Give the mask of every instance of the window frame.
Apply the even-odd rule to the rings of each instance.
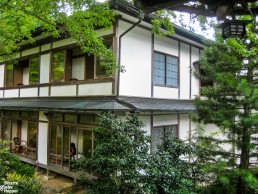
[[[155,153],[157,151],[157,147],[155,146],[158,146],[153,144],[155,143],[154,136],[154,130],[158,128],[162,128],[163,132],[163,136],[164,135],[162,138],[164,138],[164,137],[166,134],[166,128],[173,127],[173,128],[176,127],[174,130],[175,130],[175,137],[179,137],[179,125],[177,124],[170,124],[172,125],[167,125],[153,126],[151,130],[151,140],[152,138],[151,147],[151,153]],[[162,140],[160,136],[159,139],[159,140],[163,141]]]
[[[179,88],[179,57],[158,51],[154,51],[153,60],[153,78],[152,76],[153,81],[153,85],[155,86],[159,86],[173,88]],[[165,73],[164,80],[165,78],[164,83],[165,84],[159,84],[155,83],[154,79],[155,77],[155,54],[157,54],[164,55],[165,57],[165,67],[164,69]],[[167,68],[168,70],[167,65],[168,65],[167,61],[167,57],[171,57],[177,60],[177,73],[176,71],[177,75],[177,84],[175,85],[171,85],[167,83],[167,77],[168,79],[167,72]],[[172,79],[174,79],[173,76]]]

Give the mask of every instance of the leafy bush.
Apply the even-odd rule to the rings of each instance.
[[[14,191],[15,190],[18,190],[19,194],[36,194],[40,193],[42,189],[40,181],[35,175],[31,177],[24,175],[18,174],[15,172],[12,173],[7,175],[6,181],[13,182],[17,182],[18,184],[13,186]]]
[[[158,147],[159,151],[155,154],[149,153],[149,147],[151,139],[142,128],[143,124],[137,116],[133,115],[128,116],[123,120],[118,119],[114,114],[106,113],[100,116],[99,128],[94,129],[94,134],[96,146],[93,152],[93,158],[88,158],[82,157],[75,163],[73,167],[83,172],[82,181],[86,187],[91,189],[91,193],[98,194],[107,193],[105,194],[128,193],[180,193],[194,193],[195,188],[194,169],[192,165],[188,163],[188,159],[181,159],[182,155],[189,155],[193,150],[186,144],[177,138],[172,138],[164,139],[164,143]],[[94,178],[90,178],[89,172],[93,172]]]
[[[13,189],[18,191],[20,194],[27,193],[25,194],[36,193],[34,194],[40,193],[41,189],[41,185],[40,181],[36,178],[35,173],[35,168],[30,166],[31,165],[24,164],[15,156],[11,153],[9,151],[9,147],[10,143],[6,141],[2,140],[0,140],[0,185],[4,185],[4,181],[14,182],[18,182],[18,185],[13,185]]]

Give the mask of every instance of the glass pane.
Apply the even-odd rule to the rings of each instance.
[[[35,123],[28,123],[28,134],[27,147],[27,151],[28,157],[36,159],[37,151],[37,124]]]
[[[39,58],[32,58],[30,61],[29,79],[30,84],[37,84],[39,81]]]
[[[37,124],[35,123],[28,123],[28,146],[35,149],[37,148]]]
[[[4,117],[13,118],[19,118],[19,111],[6,111],[8,110],[4,111]]]
[[[38,112],[29,112],[29,120],[37,120],[38,116]]]
[[[21,117],[22,119],[26,119],[26,121],[29,117],[29,112],[21,112]]]
[[[80,115],[79,118],[79,123],[83,124],[92,125],[93,125],[95,120],[95,116],[93,115]]]
[[[107,72],[108,69],[103,67],[100,65],[100,60],[102,59],[96,59],[96,75],[105,75],[109,74]],[[113,44],[112,40],[108,41],[105,41],[104,43],[107,48],[111,50],[113,50]]]
[[[178,135],[177,125],[172,125],[174,126],[166,126],[165,129],[165,133],[166,135],[170,135],[172,137],[177,137]]]
[[[53,53],[52,70],[52,80],[55,81],[64,81],[64,77],[65,61],[65,52],[63,51],[57,51],[59,52],[55,52]]]
[[[8,110],[4,111],[4,117],[12,117],[12,111],[6,111]]]
[[[69,158],[70,160],[69,155],[69,139],[70,141],[69,135],[70,131],[70,127],[64,127],[63,130],[63,164],[65,167],[69,167]]]
[[[154,84],[163,85],[165,85],[165,55],[163,54],[158,53],[154,53]]]
[[[75,123],[75,119],[76,115],[72,114],[65,114],[64,117],[64,122],[73,123]]]
[[[153,127],[152,134],[152,151],[155,153],[157,150],[157,146],[162,144],[163,139],[162,141],[163,137],[164,139],[164,127],[155,127],[154,129]]]
[[[11,120],[3,120],[3,124],[2,135],[2,139],[5,140],[11,140]]]
[[[91,157],[92,151],[92,131],[90,130],[79,129],[78,146],[78,152],[81,153],[86,157]]]
[[[50,151],[50,162],[54,164],[61,165],[61,161],[62,145],[62,130],[61,126],[56,126],[52,125],[51,128],[50,132],[51,134]]]
[[[13,86],[13,65],[11,64],[6,64],[6,86],[9,87]]]
[[[55,114],[51,114],[51,121],[61,122],[62,120],[62,114],[60,113],[53,113]]]

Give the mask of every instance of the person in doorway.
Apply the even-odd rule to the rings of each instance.
[[[76,153],[77,153],[76,148],[74,143],[71,143],[70,146],[70,152],[69,150],[70,159],[75,159]]]

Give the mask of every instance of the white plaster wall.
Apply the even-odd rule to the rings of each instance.
[[[180,99],[189,99],[190,97],[190,45],[184,43],[180,43],[180,67],[179,65],[180,71]]]
[[[2,64],[0,66],[0,87],[4,87],[4,72],[5,66],[6,65]]]
[[[151,120],[150,116],[141,116],[139,117],[142,122],[144,123],[144,128],[143,126],[142,130],[145,130],[150,137],[151,135]]]
[[[121,54],[121,65],[125,67],[126,73],[120,73],[120,80],[119,89],[120,95],[136,96],[147,97],[151,97],[151,63],[152,65],[151,56],[152,51],[151,46],[151,32],[138,27],[136,27],[130,31],[122,37]],[[126,30],[132,26],[132,24],[124,23],[126,22],[119,21],[119,25],[118,36]]]
[[[49,96],[49,87],[40,87],[39,90],[39,96],[42,96],[40,97],[45,96]]]
[[[75,78],[79,80],[84,80],[85,64],[85,57],[79,57],[81,58],[76,58],[72,60],[72,78]]]
[[[199,95],[199,79],[198,79],[193,75],[191,76],[192,82],[192,87],[191,98],[194,99],[196,95]],[[198,69],[194,68],[192,63],[198,60],[199,60],[199,49],[195,47],[192,47],[191,52],[192,50],[191,55],[191,59],[192,59],[191,63],[192,69],[193,69],[198,72]]]
[[[23,51],[22,52],[22,57],[25,56],[37,53],[39,52],[39,47],[37,47]]]
[[[25,89],[20,89],[20,97],[37,97],[38,95],[38,88],[23,88]]]
[[[27,68],[23,68],[23,82],[21,82],[25,85],[29,85],[29,67],[25,67]]]
[[[176,115],[154,115],[153,118],[153,125],[154,127],[159,126],[171,125],[175,125],[178,124],[178,116]]]
[[[21,133],[21,140],[27,141],[27,136],[28,122],[27,120],[22,120]]]
[[[164,98],[173,99],[178,98],[178,88],[161,87],[155,86],[154,86],[153,89],[153,97],[160,98]]]
[[[178,41],[172,39],[167,37],[158,36],[154,36],[154,49],[155,51],[159,51],[170,55],[179,56],[178,49]]]
[[[48,121],[44,113],[46,112],[42,111],[39,111],[39,121]]]
[[[3,98],[4,91],[2,90],[0,90],[0,98]]]
[[[40,57],[40,83],[49,83],[50,66],[50,53],[42,55]]]
[[[69,85],[67,86],[52,86],[50,90],[51,90],[51,96],[76,96],[76,85]]]
[[[47,142],[48,136],[48,123],[39,122],[38,129],[38,159],[39,163],[47,165],[47,149],[48,151],[47,147],[48,143],[47,145],[48,140]]]
[[[79,89],[78,94],[80,96],[85,96],[102,95],[111,95],[112,93],[112,82],[107,82],[109,83],[99,83],[87,84],[83,84],[79,85]]]
[[[6,98],[19,97],[19,89],[8,89],[10,90],[5,90],[4,93],[4,97]]]
[[[12,120],[12,138],[11,138],[13,141],[13,138],[18,136],[18,131],[17,120]]]
[[[190,126],[190,122],[189,115],[187,114],[180,114],[179,125],[179,137],[184,140],[188,139],[189,137]]]

